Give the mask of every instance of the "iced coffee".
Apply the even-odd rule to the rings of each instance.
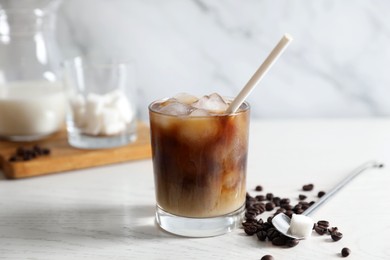
[[[157,221],[165,229],[169,230],[174,222],[169,222],[166,229],[163,222],[170,216],[188,220],[195,217],[199,221],[221,217],[225,224],[233,219],[224,220],[222,216],[229,216],[240,217],[244,206],[246,191],[246,170],[248,139],[249,113],[249,105],[244,102],[235,114],[225,114],[229,101],[216,94],[207,95],[199,98],[186,94],[180,94],[173,98],[154,102],[149,106],[150,117],[151,135],[157,206]],[[173,230],[173,233],[183,234],[182,232]],[[193,236],[191,232],[183,235]],[[194,221],[185,225],[192,225]]]

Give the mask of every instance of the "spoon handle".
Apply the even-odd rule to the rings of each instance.
[[[316,202],[310,207],[301,214],[307,216],[313,212],[326,201],[345,186],[347,184],[357,176],[361,173],[368,169],[373,168],[382,168],[384,165],[375,161],[368,161],[360,166],[354,170],[344,179],[333,188],[324,195]]]

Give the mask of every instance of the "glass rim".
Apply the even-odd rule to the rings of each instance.
[[[152,108],[155,104],[163,102],[168,100],[171,98],[162,98],[154,101],[149,104],[148,108],[149,112],[159,115],[176,118],[195,118],[193,119],[200,118],[205,118],[216,117],[221,116],[219,117],[226,116],[233,116],[237,115],[250,111],[251,106],[250,105],[248,101],[244,101],[240,106],[240,108],[244,105],[246,106],[242,109],[239,109],[238,111],[229,114],[225,113],[217,114],[219,113],[212,114],[205,116],[195,116],[191,117],[188,115],[172,115],[160,112],[155,109]],[[235,98],[233,97],[227,97],[223,96],[223,98],[229,100],[227,101],[231,101]]]

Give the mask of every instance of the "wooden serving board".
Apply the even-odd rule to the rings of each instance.
[[[126,146],[108,149],[87,150],[74,148],[69,145],[67,141],[67,135],[65,130],[59,132],[45,139],[32,142],[20,142],[0,141],[0,166],[6,178],[13,179],[23,178],[53,173],[73,170],[98,166],[134,160],[149,158],[151,157],[151,150],[149,132],[149,128],[143,123],[138,123],[138,136],[136,141]],[[16,152],[17,147],[25,147],[30,148],[35,145],[50,149],[50,155],[42,156],[26,161],[9,162],[9,158]]]

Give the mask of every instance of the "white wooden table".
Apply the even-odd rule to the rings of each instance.
[[[0,176],[0,259],[259,259],[266,254],[271,254],[277,259],[341,259],[340,252],[343,247],[348,247],[353,251],[347,259],[390,259],[390,120],[386,119],[320,120],[254,121],[251,126],[250,152],[248,162],[248,189],[254,195],[253,188],[260,183],[265,189],[263,193],[270,192],[282,197],[297,198],[303,184],[314,183],[315,191],[307,193],[309,200],[314,199],[319,190],[328,190],[357,166],[368,160],[375,159],[388,165],[382,170],[369,170],[352,182],[313,215],[314,220],[326,219],[345,235],[339,242],[332,242],[329,236],[314,235],[293,248],[283,249],[245,235],[242,229],[217,237],[196,239],[179,237],[166,233],[157,227],[154,220],[154,186],[151,160],[140,161],[21,180],[6,180]]]

